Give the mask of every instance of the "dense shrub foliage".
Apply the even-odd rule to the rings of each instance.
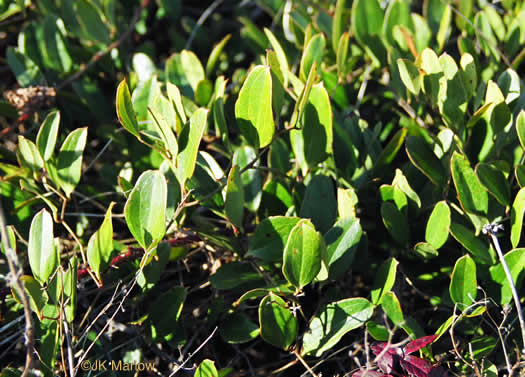
[[[35,375],[290,376],[517,376],[525,370],[525,324],[521,314],[522,280],[525,268],[522,228],[525,204],[525,84],[522,78],[525,53],[525,3],[518,0],[308,0],[123,1],[111,0],[19,0],[0,2],[0,24],[4,62],[1,105],[0,206],[0,358],[1,376]]]

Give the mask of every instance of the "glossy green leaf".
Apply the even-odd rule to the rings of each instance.
[[[91,0],[79,0],[74,2],[74,8],[79,23],[86,34],[90,37],[92,41],[97,41],[108,45],[111,42],[110,37],[110,30],[102,18],[102,16],[99,10]]]
[[[349,47],[350,35],[348,32],[344,32],[340,37],[336,52],[336,62],[339,80],[343,80],[348,72],[349,68],[348,59]]]
[[[277,59],[279,63],[280,69],[284,76],[284,81],[283,85],[286,89],[287,86],[289,67],[287,59],[286,54],[278,40],[269,28],[264,28],[264,32],[277,56]]]
[[[523,222],[523,218],[525,211],[525,188],[521,188],[517,194],[512,205],[511,214],[511,234],[510,238],[513,249],[518,246],[521,237]]]
[[[152,123],[164,144],[166,150],[171,161],[175,162],[178,152],[178,145],[177,140],[174,134],[174,130],[176,129],[176,116],[170,103],[164,96],[158,96],[148,108],[149,115],[153,119]]]
[[[435,52],[429,48],[425,48],[416,61],[416,65],[421,69],[423,74],[422,81],[422,91],[429,97],[432,104],[438,104],[439,93],[440,89],[440,79],[444,76],[439,59]]]
[[[44,161],[48,161],[53,155],[57,139],[58,130],[60,122],[60,111],[54,111],[49,113],[40,127],[37,137],[36,144],[41,155]]]
[[[307,186],[300,212],[300,217],[305,218],[310,218],[315,226],[315,228],[324,233],[329,230],[335,221],[337,214],[337,203],[333,183],[329,177],[322,175],[315,175]]]
[[[57,158],[57,174],[60,182],[60,186],[68,198],[79,183],[82,173],[82,164],[83,154],[87,139],[87,127],[86,127],[73,130],[66,138],[60,149]]]
[[[321,34],[315,34],[309,41],[304,49],[300,65],[300,77],[302,81],[306,82],[309,74],[315,61],[317,67],[319,67],[321,63],[323,56],[326,43],[325,37]]]
[[[451,159],[451,171],[453,180],[461,206],[467,212],[474,214],[487,214],[488,208],[488,194],[483,188],[478,179],[467,158],[455,151]]]
[[[231,38],[231,34],[228,34],[216,44],[214,46],[210,54],[206,64],[205,71],[206,77],[210,77],[214,70],[219,60],[219,58],[223,51],[226,45]]]
[[[397,297],[394,292],[389,291],[385,293],[381,301],[381,307],[385,313],[395,326],[400,326],[404,323],[404,318],[400,303]]]
[[[356,193],[352,188],[344,189],[339,187],[337,190],[337,196],[338,210],[339,218],[343,219],[347,217],[356,217],[356,206],[358,202],[358,197]]]
[[[186,124],[187,120],[186,114],[184,110],[184,106],[183,106],[181,93],[178,87],[170,82],[166,82],[166,88],[169,100],[173,107],[176,113],[176,131],[179,135],[183,127]]]
[[[414,63],[406,59],[398,59],[397,64],[399,71],[401,79],[409,91],[414,95],[418,95],[420,90],[420,75],[418,69]]]
[[[14,230],[15,228],[12,226],[8,226],[6,227],[7,235],[7,239],[2,239],[1,241],[0,248],[1,252],[5,255],[7,255],[7,251],[10,247],[12,251],[16,253],[16,238]]]
[[[516,165],[514,173],[518,184],[521,188],[524,187],[525,187],[525,165]]]
[[[141,174],[131,192],[124,208],[124,212],[127,225],[136,241],[146,250],[150,250],[162,240],[166,230],[166,220],[165,215],[167,203],[167,185],[165,177],[161,172],[149,170]]]
[[[148,79],[144,81],[139,81],[133,91],[131,98],[133,108],[140,126],[140,131],[148,130],[149,131],[153,130],[148,119],[148,107],[150,107],[154,99],[158,98],[161,94],[160,85],[155,74]]]
[[[523,149],[525,150],[525,110],[521,110],[517,118],[516,119],[516,130],[518,137],[518,138]]]
[[[228,290],[248,285],[249,286],[261,286],[261,278],[258,272],[250,265],[246,263],[234,262],[230,262],[221,266],[216,273],[210,276],[210,282],[215,289],[222,290]]]
[[[101,279],[101,273],[108,267],[111,260],[113,249],[114,251],[113,242],[112,208],[116,203],[112,201],[107,211],[103,222],[99,229],[90,237],[87,248],[87,261],[97,277]]]
[[[315,229],[312,223],[308,220],[300,220],[291,231],[284,249],[282,273],[286,279],[299,290],[311,282],[317,275],[321,267],[321,256],[324,252],[325,245],[321,235]]]
[[[385,14],[385,17],[383,25],[383,33],[387,42],[392,46],[396,46],[394,33],[395,26],[403,25],[408,30],[412,30],[413,26],[412,21],[410,15],[410,9],[408,3],[404,0],[395,0],[390,2]]]
[[[44,166],[44,162],[36,145],[31,141],[27,139],[23,136],[19,135],[18,138],[18,154],[20,161],[22,167],[26,167],[35,172],[39,172]]]
[[[244,193],[244,206],[252,211],[256,211],[259,207],[262,196],[262,192],[263,178],[260,171],[256,168],[260,165],[258,160],[253,166],[253,168],[247,170],[241,174],[241,180]],[[241,170],[257,159],[256,150],[249,146],[243,146],[236,149],[233,156],[232,161],[233,165],[238,165]]]
[[[274,216],[263,220],[257,227],[253,236],[250,238],[248,251],[247,255],[256,257],[266,261],[277,261],[282,260],[284,249],[284,247],[287,243],[290,232],[297,224],[301,220],[297,217]]]
[[[304,156],[305,163],[312,167],[325,160],[332,152],[333,136],[332,113],[329,96],[323,84],[320,83],[312,86],[309,98],[306,104],[301,122],[302,127],[301,130],[296,130],[290,131],[298,136],[291,139],[293,148],[296,155]]]
[[[324,236],[326,244],[326,251],[322,257],[329,269],[329,277],[335,280],[341,277],[350,267],[359,249],[359,245],[362,234],[362,229],[359,220],[353,217],[346,217],[338,221]]]
[[[464,247],[470,252],[477,262],[490,265],[494,263],[495,259],[494,251],[483,241],[478,237],[475,236],[473,231],[466,227],[460,224],[452,222],[450,226],[450,232],[455,239]]]
[[[468,98],[472,97],[476,93],[478,81],[477,75],[477,71],[474,58],[468,53],[466,53],[461,55],[460,64],[461,68],[460,75]]]
[[[397,271],[397,267],[399,263],[395,258],[390,258],[383,263],[382,263],[377,272],[375,276],[374,282],[372,286],[371,296],[371,300],[374,305],[380,304],[383,296],[393,288],[395,282]]]
[[[39,67],[26,55],[11,47],[7,47],[7,63],[15,75],[20,86],[25,87],[33,85],[39,85],[43,82],[45,82],[45,78]]]
[[[28,297],[31,310],[37,314],[41,320],[43,316],[43,310],[49,300],[47,292],[43,290],[41,284],[31,276],[24,275],[20,277],[20,279],[24,286],[24,288]],[[12,287],[11,290],[12,294],[16,301],[21,304],[20,298],[17,292]]]
[[[414,245],[413,249],[416,254],[425,260],[433,258],[439,255],[438,251],[430,244],[426,242],[420,242],[415,245]]]
[[[177,158],[177,177],[182,188],[187,180],[192,176],[195,169],[196,161],[200,143],[206,127],[209,110],[202,108],[200,108],[193,113],[188,124],[182,129],[178,140],[179,152]]]
[[[387,57],[386,49],[381,39],[384,19],[384,13],[378,0],[355,0],[352,5],[351,21],[352,29],[357,41],[362,45],[372,58],[377,66],[386,63]]]
[[[193,51],[183,50],[181,52],[173,55],[166,64],[167,77],[170,82],[178,86],[183,94],[191,98],[196,89],[199,82],[205,78],[205,74],[204,69],[200,61]]]
[[[466,255],[457,260],[453,270],[449,290],[450,296],[453,302],[458,306],[461,311],[470,305],[475,301],[477,294],[476,266],[474,261],[470,256]]]
[[[143,82],[150,79],[156,72],[156,68],[155,64],[152,60],[147,54],[142,52],[138,52],[133,55],[132,62],[133,69],[137,76],[139,82]]]
[[[451,214],[450,209],[446,201],[441,201],[436,203],[427,223],[425,235],[425,240],[437,250],[444,245],[448,238],[451,221]]]
[[[447,183],[446,172],[440,160],[436,156],[428,144],[421,138],[414,136],[408,136],[406,140],[406,151],[412,163],[435,184],[440,187],[444,187]]]
[[[219,377],[218,371],[217,370],[213,361],[208,359],[205,359],[200,363],[195,372],[194,376],[197,377]]]
[[[249,74],[240,91],[238,99],[235,105],[235,114],[240,129],[250,145],[257,149],[264,147],[272,141],[275,130],[275,126],[272,107],[272,77],[269,66],[256,66]]]
[[[227,217],[236,228],[242,228],[244,207],[244,190],[241,178],[240,170],[239,166],[235,165],[231,168],[227,181],[225,199],[225,212]]]
[[[408,211],[408,201],[406,195],[400,189],[395,186],[391,185],[382,185],[379,190],[380,195],[382,202],[390,202],[394,204],[399,212],[403,214],[406,218]]]
[[[117,89],[116,100],[116,109],[118,118],[120,122],[126,130],[135,136],[140,139],[139,132],[139,127],[136,115],[131,100],[131,95],[129,89],[125,80],[122,80]]]
[[[216,134],[221,137],[226,146],[230,146],[230,142],[228,136],[228,126],[226,120],[224,107],[225,95],[225,91],[227,82],[223,76],[219,76],[215,83],[215,99],[213,103],[212,111]]]
[[[259,326],[250,320],[250,319],[245,313],[234,313],[226,318],[221,324],[219,331],[221,336],[227,343],[234,344],[246,343],[256,338],[260,332]]]
[[[41,209],[32,219],[29,235],[28,252],[29,263],[35,279],[42,285],[48,282],[48,278],[52,275],[58,265],[57,253],[54,242],[53,227],[53,221],[51,216],[46,209]]]
[[[402,245],[407,245],[409,238],[409,230],[407,218],[407,215],[399,209],[397,207],[394,203],[390,202],[384,202],[381,206],[381,216],[384,224],[386,228],[393,238]]]
[[[303,348],[301,353],[320,357],[323,353],[336,345],[345,334],[352,330],[362,326],[371,318],[374,310],[374,305],[364,298],[356,297],[333,302],[325,306],[318,315],[311,320],[309,327],[303,338]]]
[[[504,206],[510,205],[510,186],[507,180],[501,170],[492,164],[480,163],[475,167],[475,172],[479,180],[483,186],[490,194],[496,198],[498,202]]]
[[[409,202],[409,206],[413,207],[416,213],[418,213],[421,206],[421,200],[418,194],[413,190],[404,174],[400,169],[396,169],[395,175],[391,185],[401,190],[406,196]]]
[[[296,127],[300,128],[302,127],[301,123],[299,126],[297,125],[298,121],[302,120],[303,114],[309,98],[311,90],[314,84],[315,80],[317,76],[317,62],[313,62],[315,63],[312,65],[305,84],[303,85],[295,104],[290,120],[290,127]],[[297,130],[292,130],[291,133],[293,134]],[[298,79],[300,85],[302,84]]]
[[[43,38],[41,42],[42,53],[45,64],[52,69],[58,72],[69,72],[73,66],[73,61],[69,53],[65,42],[64,27],[63,21],[54,15],[50,14],[44,18],[42,25],[42,32]]]
[[[200,106],[207,106],[212,96],[213,92],[213,85],[210,80],[206,79],[199,81],[196,87],[194,97],[195,95],[195,102]]]
[[[508,266],[514,283],[519,293],[520,291],[520,284],[522,279],[518,280],[521,274],[522,275],[525,268],[525,248],[516,248],[503,255]],[[499,303],[502,305],[508,304],[512,298],[512,292],[501,262],[496,265],[491,267],[489,269],[492,280],[500,285],[500,299]]]
[[[271,293],[261,300],[259,307],[259,316],[260,332],[261,336],[266,342],[271,344],[276,347],[286,350],[293,344],[297,335],[297,320],[292,314],[285,301],[280,297]]]

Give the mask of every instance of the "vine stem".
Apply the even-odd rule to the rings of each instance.
[[[22,303],[25,320],[25,342],[27,347],[26,352],[26,360],[24,369],[20,377],[27,377],[29,374],[33,364],[34,342],[34,332],[32,316],[28,297],[24,288],[24,283],[20,280],[20,276],[24,273],[19,263],[18,258],[10,242],[7,230],[2,202],[0,199],[0,231],[2,242],[4,245],[10,273],[12,276],[11,284],[18,295]]]
[[[504,257],[500,246],[496,236],[496,232],[500,229],[501,226],[490,224],[483,227],[483,233],[488,234],[491,238],[492,242],[494,245],[503,268],[513,296],[514,301],[517,311],[518,318],[520,323],[522,339],[523,346],[522,353],[525,353],[525,322],[523,316],[522,308],[520,302],[516,287],[513,281],[512,275]]]

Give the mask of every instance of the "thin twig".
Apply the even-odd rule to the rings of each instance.
[[[293,352],[296,357],[306,369],[313,377],[318,377],[317,375],[305,361],[296,349]]]
[[[519,298],[516,287],[514,283],[512,275],[507,264],[496,236],[497,231],[503,227],[500,225],[488,224],[483,227],[483,233],[488,234],[491,238],[503,268],[512,293],[517,312],[518,318],[520,323],[523,349],[522,347],[522,353],[525,353],[525,323]]]
[[[177,366],[174,370],[169,376],[170,377],[174,376],[178,371],[182,369],[187,362],[196,354],[208,343],[218,330],[218,326],[216,326],[212,332],[202,343],[193,353],[189,354],[189,355],[181,364]]]
[[[195,26],[192,31],[187,41],[184,49],[189,50],[191,46],[193,40],[197,32],[206,20],[212,13],[223,1],[224,0],[215,0],[201,15],[197,21]]]
[[[23,273],[16,254],[10,242],[10,239],[8,235],[2,203],[0,199],[0,234],[4,245],[10,273],[12,276],[11,284],[17,293],[23,306],[25,321],[25,333],[26,355],[26,360],[23,372],[20,377],[27,377],[32,367],[33,362],[34,342],[34,333],[32,316],[28,297],[25,291],[23,282],[20,279]]]

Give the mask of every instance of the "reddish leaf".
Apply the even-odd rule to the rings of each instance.
[[[449,375],[447,371],[442,367],[438,366],[439,367],[433,367],[430,372],[429,377],[449,377]]]
[[[400,363],[403,368],[409,375],[417,377],[428,377],[432,367],[429,362],[418,357],[410,355],[406,355],[400,362]]]
[[[356,372],[351,376],[356,377],[392,377],[394,376],[388,375],[386,375],[382,373],[375,371],[359,370],[361,371]]]
[[[385,373],[390,373],[395,370],[399,362],[400,358],[400,353],[402,352],[400,348],[389,348],[377,361],[379,368]],[[383,350],[389,343],[381,343],[376,345],[372,346],[372,351],[376,356],[380,355]]]
[[[427,336],[416,339],[407,344],[407,345],[404,349],[405,354],[410,354],[420,349],[425,347],[434,341],[437,337],[437,335],[429,335],[431,336]]]

